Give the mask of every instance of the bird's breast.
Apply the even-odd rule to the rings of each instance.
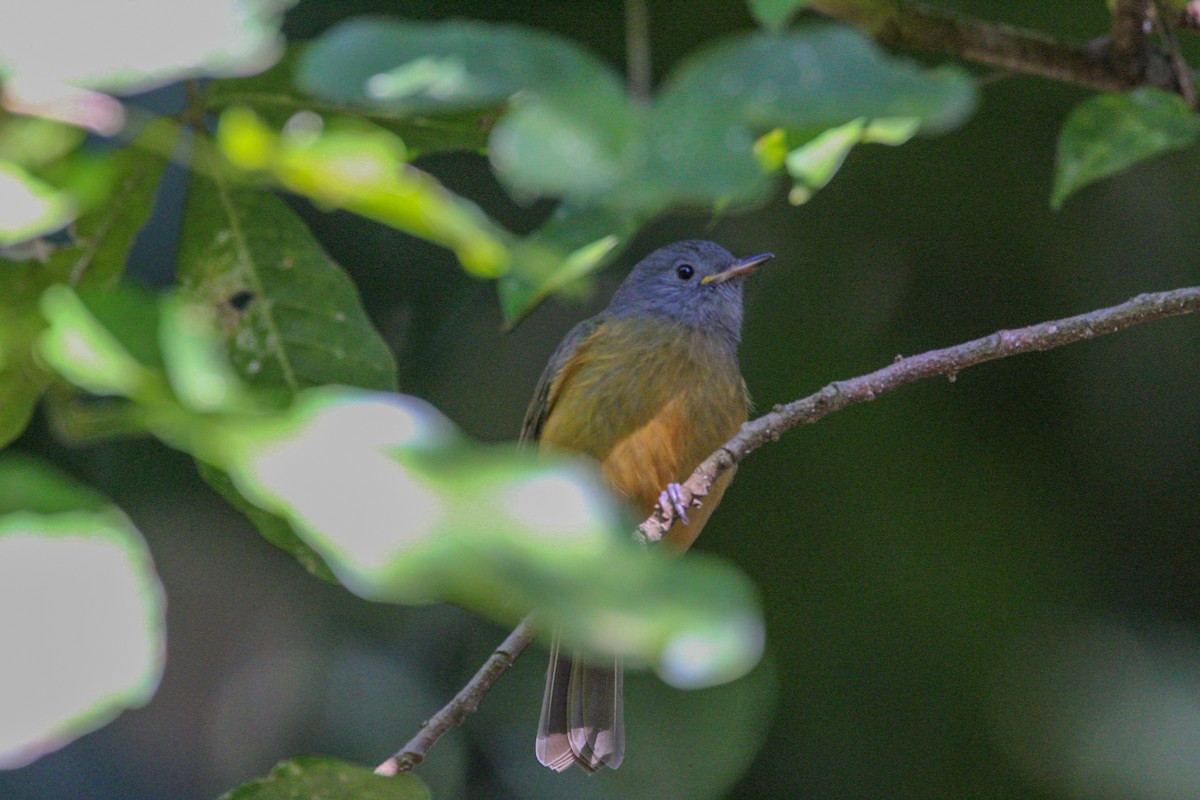
[[[736,433],[747,416],[747,396],[734,353],[720,341],[678,325],[638,320],[610,320],[602,324],[584,341],[561,371],[552,390],[554,403],[541,434],[541,444],[588,454],[599,460],[605,478],[612,488],[629,499],[639,511],[649,514],[666,484],[685,480],[702,460]],[[692,531],[678,531],[690,543],[704,522],[693,519]],[[702,508],[705,519],[720,493]]]

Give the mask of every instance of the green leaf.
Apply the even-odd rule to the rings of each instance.
[[[45,288],[58,282],[92,288],[110,286],[124,270],[126,259],[137,234],[152,212],[155,194],[166,160],[143,147],[145,136],[110,156],[114,192],[105,204],[83,214],[74,222],[72,245],[52,250],[45,261],[0,262],[0,333],[0,448],[22,432],[50,378],[35,357],[33,343],[45,326],[38,310],[39,297]],[[168,145],[174,140],[175,132],[156,127],[145,135],[161,136]]]
[[[808,4],[811,0],[748,0],[748,4],[752,14],[758,23],[765,28],[776,31],[784,29],[797,12]]]
[[[787,153],[783,160],[785,168],[795,183],[788,200],[796,205],[806,202],[819,190],[827,185],[844,163],[851,149],[860,143],[877,143],[895,146],[909,141],[916,132],[919,122],[912,118],[892,118],[873,120],[861,118],[844,125],[827,130]]]
[[[66,226],[79,213],[75,199],[69,192],[57,189],[42,179],[30,173],[16,163],[0,161],[0,198],[4,199],[0,207],[0,247],[5,247],[53,232]]]
[[[498,280],[497,287],[506,326],[511,327],[546,297],[579,283],[615,258],[636,232],[641,220],[634,214],[613,208],[601,207],[578,207],[563,203],[543,226],[515,246],[513,268]]]
[[[296,89],[295,71],[307,43],[290,45],[283,59],[272,68],[255,76],[212,81],[204,87],[204,102],[207,109],[218,112],[237,107],[250,109],[274,128],[281,129],[299,113],[313,112],[325,118],[335,118],[356,113],[399,136],[403,141],[410,158],[431,153],[460,150],[482,152],[496,114],[495,109],[439,112],[435,115],[417,115],[315,97]]]
[[[30,458],[0,456],[0,622],[6,654],[0,687],[0,768],[19,767],[110,721],[124,709],[144,705],[154,693],[162,673],[165,623],[162,590],[142,538],[126,517],[92,491]]]
[[[1057,210],[1069,195],[1088,184],[1121,172],[1139,162],[1165,152],[1181,149],[1194,143],[1200,133],[1200,119],[1178,95],[1157,89],[1143,88],[1131,92],[1102,94],[1081,103],[1068,117],[1059,136],[1054,187],[1050,205]]]
[[[227,470],[241,493],[256,504],[290,521],[294,530],[323,557],[344,585],[367,599],[407,603],[451,601],[509,623],[533,609],[568,640],[598,653],[620,653],[632,662],[651,663],[668,682],[687,687],[710,685],[741,676],[757,662],[763,642],[753,586],[727,565],[696,555],[682,561],[632,544],[633,521],[615,507],[597,475],[581,463],[548,461],[531,455],[469,447],[434,409],[412,398],[328,389],[305,391],[283,417],[269,425],[210,431],[198,439],[205,459]]]
[[[328,800],[430,800],[431,796],[428,789],[420,779],[408,772],[390,777],[377,776],[370,769],[329,758],[308,756],[284,761],[274,767],[267,777],[242,785],[223,795],[221,800]]]
[[[408,165],[403,141],[387,130],[361,122],[327,126],[317,117],[295,118],[278,137],[247,109],[234,107],[222,115],[217,138],[218,147],[240,169],[269,172],[283,187],[311,198],[321,206],[349,210],[454,250],[466,270],[483,277],[494,277],[508,269],[508,233],[490,221],[478,207],[448,191],[433,176]]]

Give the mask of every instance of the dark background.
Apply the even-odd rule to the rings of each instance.
[[[750,677],[725,688],[684,695],[644,675],[628,682],[629,752],[621,771],[590,778],[553,775],[536,765],[531,749],[545,656],[531,650],[466,725],[435,748],[419,771],[439,798],[860,798],[1200,797],[1200,482],[1197,320],[1184,317],[1044,354],[1022,356],[907,388],[785,436],[747,460],[697,547],[737,562],[760,586],[767,622],[769,659]],[[1048,209],[1056,133],[1066,113],[1089,93],[1042,80],[980,73],[988,78],[976,117],[952,136],[855,151],[832,184],[799,209],[784,200],[736,217],[672,214],[646,229],[583,305],[552,299],[512,334],[502,334],[493,285],[464,276],[449,253],[348,215],[302,209],[322,243],[355,277],[370,313],[399,356],[401,390],[426,398],[480,440],[513,439],[545,358],[573,323],[600,308],[634,259],[679,238],[711,237],[739,255],[769,250],[778,256],[748,287],[742,370],[761,409],[917,352],[1195,282],[1200,170],[1194,150],[1172,155],[1080,192],[1057,214]],[[77,448],[56,443],[40,420],[16,447],[48,456],[120,502],[145,532],[167,590],[169,654],[163,685],[150,705],[22,770],[0,775],[0,798],[212,798],[290,756],[316,751],[373,764],[383,759],[455,690],[505,632],[455,609],[374,606],[308,576],[205,488],[188,459],[146,440]],[[624,58],[620,2],[310,2],[288,14],[287,35],[307,39],[343,17],[370,11],[421,17],[462,16],[529,23],[581,40],[618,67]],[[653,1],[650,6],[656,75],[703,42],[753,24],[741,3]],[[978,1],[938,4],[1082,41],[1106,31],[1105,4],[1044,0],[1020,3]],[[515,230],[532,229],[550,206],[518,207],[504,197],[480,156],[438,156],[420,164]],[[159,283],[172,257],[181,175],[162,197],[165,210],[139,246],[133,272]]]

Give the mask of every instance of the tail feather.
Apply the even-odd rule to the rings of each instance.
[[[546,686],[536,742],[537,757],[542,764],[560,772],[576,764],[589,773],[606,766],[614,769],[620,765],[624,754],[623,693],[623,670],[619,659],[611,665],[596,666],[562,654],[557,636],[552,646]]]

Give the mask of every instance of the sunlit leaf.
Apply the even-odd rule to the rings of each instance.
[[[77,205],[70,193],[59,190],[14,163],[0,161],[0,246],[6,246],[59,230],[69,223],[77,215]]]
[[[413,398],[330,389],[306,391],[283,418],[266,427],[211,432],[197,440],[205,458],[228,471],[243,496],[289,521],[349,588],[368,599],[407,603],[453,601],[509,623],[534,608],[569,640],[601,653],[622,653],[633,662],[652,663],[666,680],[680,686],[710,685],[739,676],[756,663],[763,643],[752,586],[737,572],[699,555],[682,561],[635,546],[629,535],[633,523],[613,505],[597,476],[570,463],[554,464],[509,452],[469,448],[438,412]]]
[[[142,91],[187,77],[247,74],[265,69],[279,57],[282,43],[279,33],[280,16],[293,0],[222,0],[198,3],[185,0],[96,0],[83,5],[65,0],[48,0],[23,6],[22,13],[0,28],[0,72],[12,77],[22,87],[22,93],[67,84],[117,92]]]
[[[33,342],[44,327],[37,305],[43,289],[58,282],[88,287],[109,286],[123,272],[128,252],[152,210],[154,195],[166,161],[137,142],[109,155],[114,193],[104,204],[81,215],[72,228],[73,245],[62,247],[48,246],[44,260],[33,259],[17,263],[0,261],[0,315],[5,321],[0,327],[0,447],[7,443],[23,430],[49,378],[34,356]],[[157,130],[154,135],[166,134],[165,142],[171,143],[174,133]],[[30,143],[28,148],[41,153],[37,144]],[[27,149],[14,142],[13,149]]]
[[[0,768],[18,767],[108,722],[126,708],[142,706],[153,695],[161,675],[164,655],[164,614],[162,590],[142,538],[126,517],[96,494],[33,460],[5,455],[0,458],[0,623],[6,654],[0,678]]]
[[[1054,189],[1051,198],[1051,207],[1060,208],[1065,199],[1080,188],[1100,179],[1122,172],[1140,161],[1194,144],[1200,132],[1200,119],[1177,94],[1144,87],[1133,92],[1101,94],[1082,103],[1074,109],[1065,122],[1059,136]]]
[[[796,183],[788,196],[791,203],[798,205],[808,201],[815,192],[826,186],[843,164],[850,151],[855,145],[866,143],[897,145],[907,142],[915,135],[920,121],[912,118],[894,118],[871,120],[860,118],[844,125],[826,131],[786,154],[783,165]]]
[[[452,249],[468,272],[492,278],[508,269],[508,234],[489,220],[478,207],[448,191],[432,176],[407,164],[407,154],[403,142],[389,131],[363,123],[326,127],[322,119],[311,113],[293,118],[280,136],[275,134],[248,109],[236,108],[224,112],[218,132],[218,145],[231,162],[242,169],[268,172],[286,189],[308,196],[321,206],[346,209]]]
[[[49,287],[42,297],[42,314],[53,322],[41,339],[40,352],[47,363],[69,381],[95,394],[134,398],[146,398],[160,394],[161,383],[158,376],[135,357],[124,344],[106,327],[74,292],[62,284]]]
[[[801,9],[808,4],[809,0],[748,0],[749,7],[757,22],[764,27],[771,30],[779,30],[785,27],[795,14]]]
[[[347,800],[430,800],[430,792],[421,780],[411,773],[387,777],[377,775],[370,769],[329,758],[309,756],[292,759],[276,765],[267,777],[240,786],[221,796],[221,800]]]

